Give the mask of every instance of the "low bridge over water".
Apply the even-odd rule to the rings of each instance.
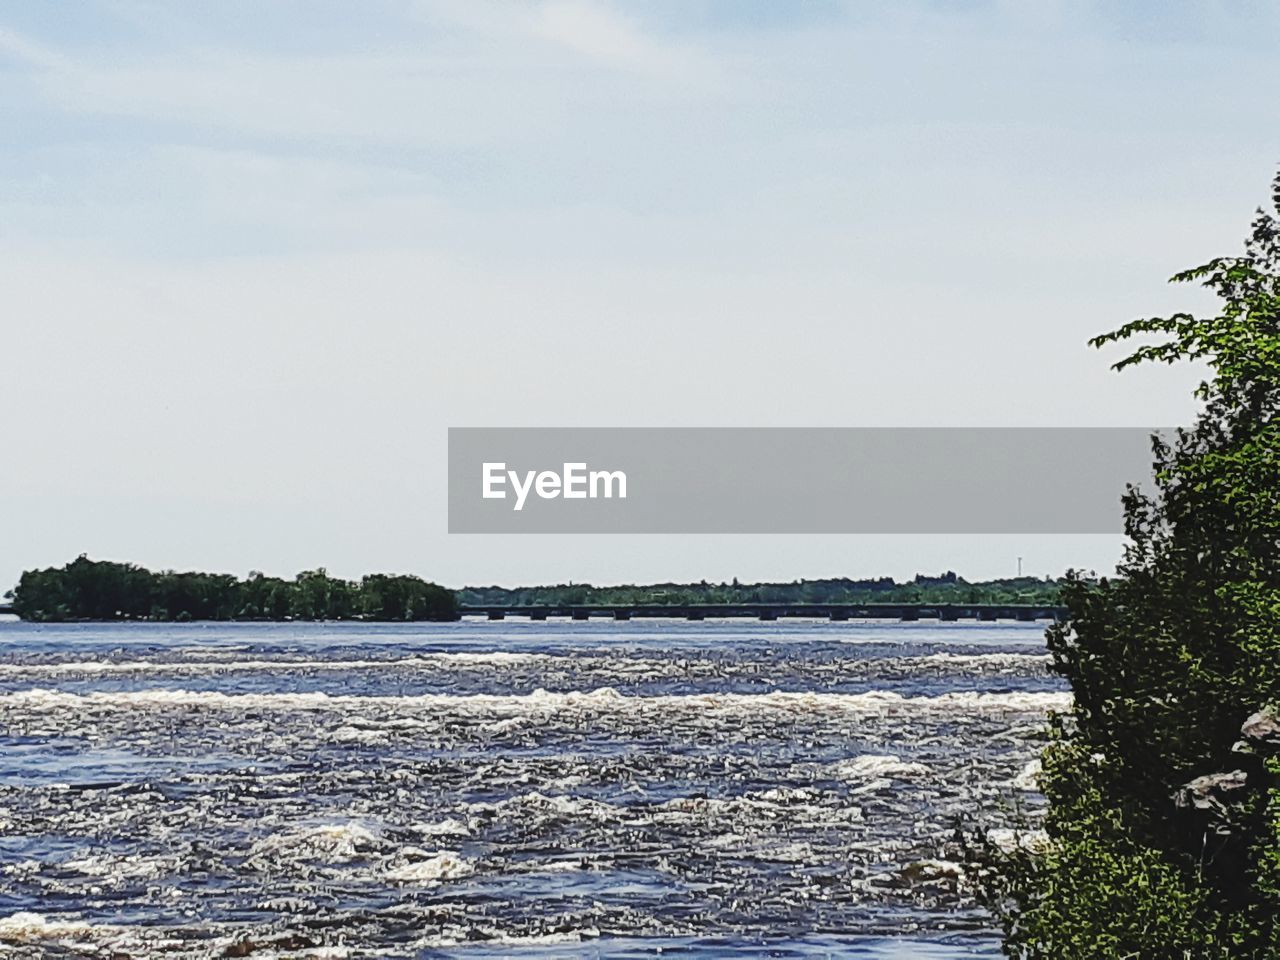
[[[458,612],[461,617],[480,617],[492,620],[519,617],[540,621],[555,618],[582,620],[597,618],[620,620],[649,618],[697,620],[727,618],[771,621],[787,618],[827,619],[833,621],[872,619],[914,621],[931,619],[946,622],[965,620],[992,622],[999,620],[1025,621],[1058,620],[1065,618],[1067,608],[1051,605],[1011,604],[803,604],[744,603],[740,604],[692,604],[591,605],[461,606]],[[14,615],[13,606],[0,604],[0,615]]]
[[[854,604],[806,604],[743,603],[726,604],[552,605],[504,606],[464,605],[458,609],[461,616],[502,620],[508,617],[522,617],[534,620],[544,620],[555,617],[582,620],[597,618],[628,620],[635,618],[656,618],[698,620],[717,618],[747,618],[770,621],[786,618],[811,618],[844,621],[856,619],[883,619],[909,621],[932,619],[947,622],[970,620],[989,622],[1000,620],[1031,621],[1064,619],[1066,607],[1047,605],[1015,604],[904,604],[882,603]]]

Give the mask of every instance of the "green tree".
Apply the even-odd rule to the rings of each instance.
[[[348,581],[330,577],[324,567],[315,570],[300,572],[295,580],[292,598],[291,614],[295,619],[308,620],[331,620],[348,619],[356,614],[356,587]]]
[[[364,576],[360,586],[361,612],[366,619],[388,621],[452,620],[456,618],[456,600],[452,592],[414,576],[376,574]]]
[[[241,604],[236,618],[249,619],[282,620],[288,617],[293,605],[293,585],[282,579],[268,576],[254,570],[243,583],[240,590]]]
[[[37,621],[145,619],[161,621],[256,619],[340,620],[358,618],[401,620],[453,620],[458,616],[454,592],[414,576],[369,576],[360,584],[329,576],[323,568],[300,573],[292,582],[254,572],[243,582],[233,575],[169,571],[153,573],[135,565],[90,560],[83,555],[63,567],[24,571],[12,594],[15,612],[24,619]]]
[[[1274,958],[1280,954],[1280,679],[1280,244],[1280,181],[1276,177],[1271,214],[1260,211],[1242,256],[1220,258],[1176,276],[1174,281],[1202,283],[1222,300],[1219,314],[1205,319],[1184,313],[1136,321],[1091,342],[1097,347],[1140,336],[1144,342],[1115,367],[1193,359],[1207,364],[1210,376],[1197,390],[1204,407],[1193,427],[1153,442],[1156,473],[1151,495],[1131,488],[1124,497],[1128,544],[1117,577],[1096,582],[1070,577],[1062,589],[1071,616],[1047,634],[1054,667],[1071,683],[1074,707],[1052,723],[1040,783],[1049,802],[1045,850],[1006,858],[988,889],[1005,924],[1009,956],[1061,960],[1123,958]]]
[[[82,619],[109,620],[142,618],[148,616],[153,602],[153,586],[149,572],[135,565],[92,560],[83,555],[61,568],[25,571],[13,592],[15,612],[24,619],[57,621]]]

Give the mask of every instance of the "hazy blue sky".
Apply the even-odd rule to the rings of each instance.
[[[906,574],[952,568],[975,577],[1011,572],[1018,554],[1035,574],[1114,562],[1115,538],[754,537],[454,538],[445,534],[445,427],[453,425],[1145,425],[1187,420],[1194,372],[1162,368],[1116,375],[1083,340],[1139,314],[1206,304],[1200,294],[1163,285],[1174,270],[1236,248],[1280,158],[1280,7],[1269,3],[727,3],[247,2],[190,3],[121,1],[78,4],[0,2],[0,457],[0,590],[25,566],[60,563],[82,553],[165,566],[287,573],[318,564],[348,576],[374,569],[415,571],[447,583]]]

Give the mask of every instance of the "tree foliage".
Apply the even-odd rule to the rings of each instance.
[[[460,602],[466,605],[607,605],[780,603],[850,603],[1057,604],[1058,582],[1029,576],[971,583],[951,571],[937,576],[917,575],[913,580],[899,584],[891,576],[868,579],[834,578],[786,582],[740,583],[735,579],[726,583],[662,583],[643,585],[595,586],[588,584],[567,584],[527,587],[467,587],[460,591]]]
[[[899,583],[888,577],[858,580],[839,578],[773,583],[669,583],[599,587],[583,584],[516,587],[466,587],[456,594],[412,576],[372,574],[357,582],[333,578],[323,569],[303,571],[290,581],[253,571],[243,581],[231,575],[168,571],[155,573],[132,564],[94,561],[82,556],[64,567],[25,571],[13,594],[16,613],[29,620],[206,620],[263,619],[338,620],[342,619],[399,620],[452,619],[459,605],[594,605],[780,603],[851,603],[1058,604],[1058,581],[1026,577],[970,583],[952,572]]]
[[[274,620],[332,620],[355,619],[399,621],[451,620],[457,617],[454,592],[411,575],[368,575],[358,582],[331,577],[323,568],[300,573],[292,580],[269,577],[255,571],[244,581],[227,574],[164,571],[157,574],[135,565],[92,560],[82,556],[62,567],[25,571],[13,593],[14,611],[24,619],[36,621],[94,620],[149,620],[172,621],[253,619]]]
[[[1272,213],[1260,211],[1242,256],[1220,258],[1176,276],[1175,281],[1201,283],[1220,297],[1221,311],[1210,318],[1185,314],[1138,320],[1091,341],[1096,347],[1141,338],[1116,369],[1148,361],[1202,360],[1211,374],[1198,390],[1204,408],[1192,427],[1153,441],[1155,475],[1152,494],[1131,487],[1124,498],[1128,545],[1115,578],[1093,582],[1070,576],[1062,588],[1070,617],[1047,633],[1055,670],[1070,682],[1075,706],[1052,724],[1040,782],[1048,801],[1046,849],[1009,857],[988,889],[1004,921],[1008,955],[1027,958],[1259,958],[1280,956],[1280,595],[1280,241],[1280,183],[1276,177]]]

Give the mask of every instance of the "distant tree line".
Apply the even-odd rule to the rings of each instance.
[[[940,576],[917,576],[909,582],[899,583],[890,577],[856,580],[841,578],[745,584],[735,579],[729,582],[668,583],[598,587],[586,584],[522,587],[467,587],[458,592],[461,605],[590,605],[786,603],[854,603],[1057,604],[1058,586],[1057,580],[1022,577],[970,583],[951,571]]]
[[[355,581],[330,576],[323,568],[301,572],[290,580],[252,572],[244,580],[230,574],[164,571],[154,572],[134,564],[97,561],[82,556],[62,567],[25,571],[10,596],[16,615],[30,621],[105,620],[333,620],[412,621],[457,619],[459,606],[719,604],[752,603],[845,603],[1058,604],[1058,581],[1026,577],[970,582],[952,572],[899,583],[889,577],[856,580],[845,578],[756,583],[725,582],[667,583],[598,587],[586,584],[516,587],[467,587],[455,592],[411,575],[372,574]]]
[[[290,580],[253,573],[243,580],[233,575],[196,572],[152,571],[133,564],[90,560],[83,556],[61,567],[25,571],[11,595],[15,614],[26,620],[47,622],[73,620],[337,620],[416,621],[457,619],[454,592],[411,575],[368,574],[357,582],[330,576],[323,568],[302,572]]]

